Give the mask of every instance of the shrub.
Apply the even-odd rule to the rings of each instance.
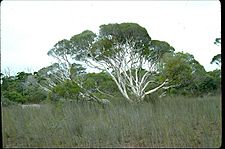
[[[11,105],[15,105],[16,103],[12,101],[9,100],[9,99],[2,96],[1,98],[1,102],[2,106],[6,107]]]
[[[60,98],[69,99],[71,99],[78,100],[78,96],[81,90],[81,89],[75,82],[70,80],[66,80],[66,81],[60,84],[59,84],[53,88],[51,93],[49,94],[48,98],[52,100],[60,100]]]
[[[4,96],[10,100],[14,102],[23,103],[27,100],[27,98],[23,96],[21,95],[23,94],[16,92],[18,91],[7,91],[9,92],[4,92]]]

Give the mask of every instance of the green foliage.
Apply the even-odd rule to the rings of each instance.
[[[1,87],[2,95],[10,100],[10,101],[22,103],[29,102],[39,102],[46,99],[47,96],[45,95],[48,93],[41,88],[37,82],[39,81],[35,79],[37,78],[36,76],[31,74],[31,73],[20,72],[15,76],[9,76],[11,77],[5,76],[3,77]]]
[[[205,94],[214,93],[221,89],[221,70],[206,72],[204,68],[191,54],[180,52],[174,53],[174,48],[165,41],[152,40],[145,28],[136,23],[113,23],[115,24],[100,25],[99,34],[92,33],[92,31],[86,30],[79,34],[72,36],[69,40],[64,39],[56,43],[51,50],[47,54],[59,60],[59,63],[55,63],[47,67],[42,68],[37,72],[32,73],[19,72],[14,76],[5,76],[1,72],[1,85],[2,97],[5,97],[11,101],[23,103],[26,102],[41,102],[47,98],[56,100],[61,99],[78,99],[79,94],[87,92],[92,93],[98,97],[109,97],[121,95],[117,85],[108,73],[112,70],[112,74],[116,79],[117,75],[121,75],[121,79],[116,82],[121,82],[122,78],[126,82],[122,88],[126,88],[129,96],[137,97],[130,87],[134,84],[138,84],[135,79],[135,70],[138,70],[138,77],[142,78],[146,72],[149,72],[143,82],[147,81],[145,90],[148,90],[156,87],[167,78],[169,79],[169,85],[175,85],[175,87],[168,89],[167,93],[171,95],[182,95],[201,96]],[[81,61],[86,62],[90,59],[96,63],[104,64],[104,72],[98,73],[90,73],[86,74],[85,69],[82,65],[74,62]],[[133,84],[129,86],[129,80],[125,77],[125,73],[120,71],[119,67],[127,67],[123,70],[131,69],[131,74],[127,71],[126,73],[133,76],[134,80]],[[221,53],[212,58],[212,63],[221,64]],[[159,95],[164,92],[161,88],[158,93],[147,97],[147,100],[152,98],[155,99],[155,95]],[[148,70],[142,67],[142,63],[151,65],[151,69]],[[214,44],[221,45],[221,38],[216,38]],[[125,57],[129,57],[134,60],[120,61]],[[135,87],[145,86],[144,84]],[[84,86],[83,90],[79,87]]]
[[[64,57],[64,56],[72,53],[70,52],[71,46],[69,40],[64,39],[55,44],[53,48],[46,54],[51,55],[54,57],[57,55]]]
[[[207,75],[212,78],[213,81],[215,85],[215,88],[220,90],[221,88],[221,70],[219,69],[218,69],[211,71],[207,72]]]
[[[218,55],[215,55],[212,59],[210,63],[213,64],[214,63],[220,66],[221,64],[221,54],[216,54]],[[215,45],[220,46],[221,44],[221,38],[216,38],[214,42]]]
[[[85,76],[83,82],[84,87],[89,90],[93,92],[98,92],[97,89],[99,89],[99,90],[109,94],[113,94],[118,91],[117,87],[115,83],[108,74],[107,74],[103,72],[99,73],[89,73],[86,75]]]
[[[182,94],[180,95],[197,96],[201,96],[205,94],[212,93],[216,91],[220,88],[220,73],[219,71],[211,72],[206,72],[203,66],[199,64],[199,62],[195,60],[193,55],[187,53],[180,52],[176,53],[172,54],[174,55],[168,54],[164,56],[162,70],[162,76],[160,76],[164,78],[168,78],[172,81],[169,82],[178,86],[173,88],[168,89],[168,93],[172,95],[176,94],[177,95]]]
[[[215,55],[212,59],[210,63],[212,64],[215,63],[218,65],[222,64],[221,63],[221,54],[216,54],[218,55]]]
[[[180,84],[184,86],[188,85],[190,81],[192,78],[192,69],[190,65],[185,58],[181,57],[183,56],[183,53],[176,53],[178,54],[171,55],[167,55],[167,58],[166,55],[164,59],[163,74],[164,78],[168,78],[170,79],[172,84]]]
[[[16,80],[21,81],[25,81],[26,78],[30,75],[32,74],[30,73],[20,72],[19,71],[15,77],[16,77]]]
[[[75,82],[70,80],[68,80],[64,81],[65,82],[59,84],[52,89],[52,94],[51,92],[50,99],[52,96],[52,100],[59,100],[60,98],[71,99],[78,100],[78,96],[81,90],[81,89]]]
[[[1,91],[8,90],[12,90],[10,89],[16,88],[16,82],[14,81],[15,79],[14,78],[16,77],[10,76],[11,77],[6,76],[0,79],[2,80],[1,87]]]
[[[71,80],[77,80],[79,76],[80,76],[86,73],[85,70],[87,69],[83,67],[82,66],[81,64],[77,64],[73,63],[70,69],[70,76]]]
[[[88,51],[90,48],[90,47],[96,36],[96,34],[91,31],[87,30],[83,31],[82,33],[75,35],[71,37],[70,42],[72,46],[71,50],[70,48],[72,54],[71,55],[73,59],[77,60],[81,60],[81,61],[85,59],[87,57]]]
[[[30,86],[26,91],[26,93],[28,100],[27,102],[34,103],[38,103],[42,102],[42,101],[47,99],[47,92],[42,89],[42,88],[34,86]]]
[[[99,35],[96,40],[91,47],[90,50],[91,51],[89,55],[96,58],[93,59],[96,61],[104,60],[105,61],[109,58],[114,58],[115,55],[119,52],[124,51],[125,48],[128,47],[135,53],[139,53],[142,55],[149,53],[150,49],[149,49],[151,38],[148,34],[146,29],[135,23],[123,23],[119,24],[116,23],[114,24],[100,25]]]
[[[92,49],[92,55],[96,57],[97,59],[95,60],[107,60],[106,57],[108,58],[112,58],[119,52],[123,51],[127,48],[128,48],[135,54],[139,53],[139,55],[147,60],[152,62],[155,63],[162,58],[162,55],[168,52],[173,52],[174,48],[164,41],[155,40],[151,40],[151,38],[147,32],[147,30],[139,25],[135,23],[123,23],[119,24],[116,23],[114,24],[101,25],[100,27],[98,40],[92,45],[91,51]]]
[[[126,99],[129,100],[129,97],[124,89],[129,90],[130,86],[133,86],[126,83],[124,87],[120,87],[122,83],[121,81],[117,81],[121,76],[123,80],[127,80],[126,76],[124,71],[118,72],[125,69],[143,69],[147,66],[146,71],[151,71],[157,72],[159,66],[157,66],[160,61],[165,53],[174,53],[174,48],[164,41],[152,40],[147,31],[144,27],[142,27],[136,23],[121,23],[119,24],[115,23],[113,24],[101,25],[99,31],[98,36],[91,31],[87,30],[79,34],[75,35],[69,40],[63,40],[58,42],[48,53],[48,55],[52,56],[58,60],[60,65],[66,65],[65,68],[64,73],[68,75],[68,72],[71,73],[71,64],[75,62],[80,61],[85,62],[89,66],[94,67],[107,72],[113,79],[118,87],[119,90]],[[129,91],[132,92],[137,96],[144,97],[133,89]],[[113,70],[117,75],[111,73]],[[146,80],[143,81],[142,84],[146,83]],[[120,71],[119,66],[123,68]],[[143,87],[146,85],[140,85]],[[138,73],[139,77],[141,77]]]
[[[215,84],[216,84],[218,89],[222,88],[221,87],[221,70],[219,69],[215,69],[217,70],[210,71],[206,73],[213,78],[215,82]]]
[[[112,57],[116,51],[121,50],[119,49],[113,49],[113,42],[110,40],[106,38],[107,39],[102,39],[95,42],[92,47],[91,49],[91,53],[96,59],[97,60],[99,61],[105,58],[106,57]]]
[[[23,95],[23,86],[22,86],[25,80],[25,79],[29,74],[22,72],[19,73],[18,72],[16,76],[5,76],[1,78],[2,81],[1,86],[1,90],[3,97],[7,98],[11,101],[15,102],[24,103],[26,101],[26,97],[24,96]]]
[[[217,86],[216,82],[212,76],[208,75],[206,75],[204,79],[200,85],[201,85],[200,88],[201,90],[200,91],[204,92],[208,92],[216,89],[217,87]]]
[[[3,107],[5,107],[17,104],[18,103],[14,102],[3,96],[1,96],[1,102]]]
[[[150,46],[152,50],[151,51],[148,56],[147,54],[146,56],[149,57],[150,61],[154,62],[159,61],[161,61],[164,55],[170,53],[172,53],[176,50],[173,47],[166,42],[165,41],[153,40],[152,39],[151,44]]]
[[[115,43],[119,43],[123,44],[128,40],[132,40],[130,41],[135,42],[135,47],[143,47],[143,43],[144,45],[148,45],[151,39],[147,32],[147,30],[139,25],[135,23],[123,23],[119,24],[116,23],[114,24],[101,25],[100,27],[99,34],[99,38],[104,38],[113,39],[111,40]]]
[[[45,88],[49,89],[49,90],[54,86],[60,83],[61,83],[62,80],[64,80],[64,76],[66,72],[67,71],[63,68],[64,66],[64,64],[60,65],[59,63],[55,63],[51,65],[43,68],[39,70],[35,76],[39,84]]]
[[[214,44],[219,45],[221,45],[221,38],[216,38],[214,42]]]
[[[26,97],[22,96],[22,94],[18,92],[14,91],[5,91],[3,95],[5,95],[3,96],[9,99],[14,102],[23,103],[26,101]]]

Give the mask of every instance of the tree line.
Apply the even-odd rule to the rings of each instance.
[[[221,70],[219,69],[207,72],[201,64],[190,53],[178,52],[168,43],[164,41],[156,40],[151,39],[146,29],[135,23],[124,23],[116,24],[101,25],[98,33],[94,33],[90,30],[86,30],[79,34],[73,36],[69,39],[64,39],[56,43],[53,47],[47,54],[55,58],[58,62],[43,68],[33,73],[19,72],[14,76],[9,76],[1,73],[1,96],[3,100],[21,103],[36,103],[47,100],[55,101],[66,100],[82,100],[93,101],[103,103],[104,99],[112,101],[120,97],[128,102],[137,102],[148,101],[153,98],[181,95],[188,96],[202,96],[208,94],[212,94],[220,92],[221,84]],[[212,58],[212,63],[221,64],[221,55],[219,54]],[[100,73],[87,73],[86,69],[91,67],[100,70]],[[214,43],[220,45],[221,41],[218,37]]]

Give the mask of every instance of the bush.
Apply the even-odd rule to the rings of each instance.
[[[52,100],[57,100],[55,101],[62,99],[60,98],[69,99],[73,99],[78,100],[78,96],[81,91],[81,88],[74,82],[70,80],[66,80],[66,81],[60,84],[59,84],[53,88],[51,93],[48,96],[49,99]]]
[[[3,97],[1,97],[1,102],[2,106],[6,107],[11,105],[15,105],[16,103],[11,101],[7,98]]]
[[[23,103],[27,100],[27,98],[23,96],[21,95],[23,94],[16,92],[18,91],[7,91],[9,92],[4,92],[4,96],[10,100],[14,102]]]
[[[28,101],[29,102],[34,103],[38,103],[42,101],[47,99],[47,92],[41,89],[41,88],[36,87],[32,87],[27,91]]]

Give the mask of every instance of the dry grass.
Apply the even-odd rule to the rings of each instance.
[[[3,147],[220,147],[221,143],[222,124],[221,111],[221,96],[212,96],[214,97],[194,98],[175,97],[173,98],[162,98],[154,104],[148,103],[143,103],[131,105],[129,104],[116,104],[111,107],[107,107],[104,109],[98,105],[89,103],[66,102],[62,104],[47,104],[38,109],[32,108],[23,109],[17,106],[2,107],[3,141]]]

